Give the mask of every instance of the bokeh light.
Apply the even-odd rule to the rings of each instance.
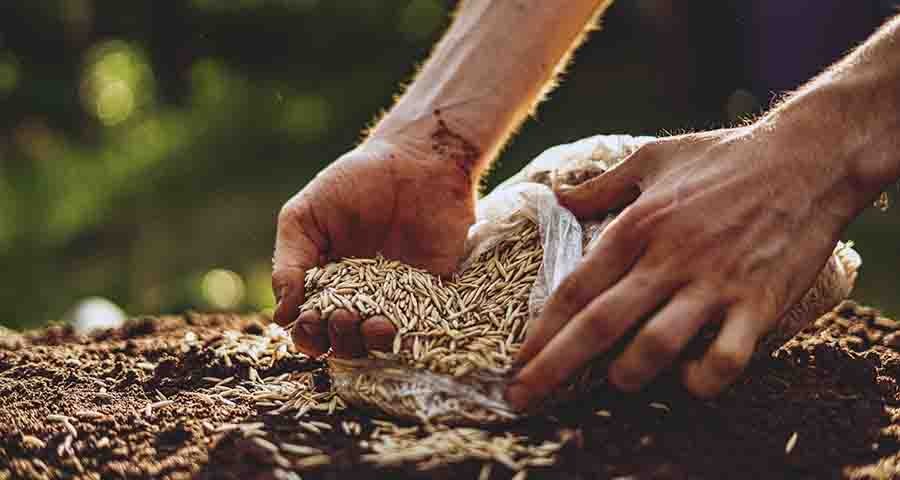
[[[154,80],[151,68],[144,55],[137,47],[119,40],[112,40],[97,45],[88,52],[81,88],[82,101],[87,109],[104,124],[108,126],[119,124],[132,116],[138,109],[151,103],[154,97]]]
[[[201,291],[204,299],[211,307],[224,310],[233,309],[241,305],[244,300],[246,294],[246,290],[244,282],[240,275],[232,271],[224,269],[213,269],[206,273],[201,280]]]
[[[66,316],[69,323],[71,323],[76,333],[82,335],[86,335],[92,332],[100,330],[115,328],[122,326],[127,318],[127,314],[123,309],[113,302],[103,297],[89,297],[80,301],[70,310]]]
[[[271,276],[272,270],[270,262],[258,262],[251,267],[247,273],[247,301],[255,310],[263,310],[274,307],[275,302],[272,287]]]
[[[192,98],[195,104],[199,106],[211,107],[215,106],[224,100],[228,89],[228,73],[225,65],[221,62],[214,59],[202,59],[197,61],[191,66],[190,73],[190,77]]]
[[[281,124],[282,128],[302,139],[311,139],[328,131],[331,118],[331,105],[323,96],[311,94],[293,96],[285,99]]]
[[[17,58],[13,55],[9,53],[4,54],[0,54],[0,96],[6,96],[14,90],[18,84],[19,81],[20,71]]]

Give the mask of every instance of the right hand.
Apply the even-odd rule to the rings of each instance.
[[[371,139],[341,157],[321,172],[283,206],[278,218],[272,284],[278,302],[273,319],[282,326],[296,321],[292,335],[298,349],[311,356],[318,356],[332,348],[333,355],[344,358],[362,356],[369,350],[389,350],[396,332],[388,318],[378,316],[363,320],[354,312],[338,308],[325,319],[316,310],[309,310],[300,315],[299,308],[304,300],[304,277],[308,269],[344,257],[372,257],[378,254],[423,268],[439,275],[448,275],[455,271],[464,253],[464,244],[468,229],[474,220],[475,182],[468,169],[426,145],[398,144]]]

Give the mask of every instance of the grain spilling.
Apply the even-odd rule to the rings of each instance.
[[[626,145],[612,145],[601,138],[575,154],[569,154],[548,169],[528,168],[480,201],[478,220],[469,237],[470,255],[455,276],[445,280],[424,270],[387,258],[346,258],[305,272],[305,300],[300,313],[312,310],[327,318],[336,309],[347,309],[367,318],[377,315],[386,317],[397,330],[391,353],[370,352],[369,358],[354,360],[328,358],[335,389],[343,400],[362,407],[375,408],[395,417],[426,422],[441,422],[461,425],[506,422],[519,418],[504,399],[504,390],[531,319],[535,317],[554,286],[576,266],[614,215],[598,222],[580,222],[559,204],[549,186],[576,185],[613,167],[645,140],[633,139]],[[850,294],[860,261],[850,245],[838,244],[812,289],[784,317],[779,329],[762,342],[757,352],[769,353]],[[549,404],[571,399],[604,382],[606,357],[599,357],[548,398]],[[649,407],[668,413],[669,406],[655,401]],[[703,331],[710,342],[716,336],[713,328]]]
[[[539,233],[535,225],[523,220],[519,228],[504,241],[480,257],[451,281],[447,282],[423,270],[380,257],[373,259],[348,259],[309,271],[306,280],[309,294],[302,309],[315,309],[326,315],[338,308],[349,308],[365,316],[384,315],[398,328],[393,352],[411,366],[459,377],[476,369],[498,373],[504,372],[510,367],[514,355],[523,338],[528,317],[528,299],[542,261]]]

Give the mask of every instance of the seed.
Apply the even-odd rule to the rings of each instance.
[[[230,376],[217,382],[214,386],[214,387],[218,387],[223,386],[235,379],[234,378],[234,376]]]
[[[309,422],[301,422],[303,421],[299,422],[300,427],[303,428],[312,433],[319,434],[321,433],[321,430],[315,425]]]
[[[69,422],[70,420],[74,420],[74,418],[63,415],[55,414],[51,414],[46,417],[48,421],[55,422]]]
[[[324,422],[316,421],[309,421],[308,423],[317,427],[321,429],[330,430],[334,429],[333,428],[330,424]]]
[[[261,437],[253,437],[252,440],[255,444],[262,448],[271,452],[275,453],[279,451],[279,447],[275,444]]]
[[[662,410],[666,412],[670,412],[671,410],[669,406],[663,403],[659,402],[652,402],[647,405],[652,408]]]
[[[489,480],[492,472],[492,465],[494,464],[489,463],[485,463],[480,470],[478,480]]]
[[[296,462],[296,466],[300,469],[307,469],[329,464],[331,463],[331,457],[323,454],[313,455],[302,459]]]
[[[287,468],[291,468],[292,464],[288,459],[279,453],[273,453],[272,459],[279,467],[287,469]]]
[[[62,415],[52,414],[47,416],[47,420],[49,421],[61,423],[68,431],[71,436],[77,437],[77,431],[70,421],[75,419]]]
[[[320,450],[312,447],[301,445],[294,444],[290,443],[281,443],[280,446],[283,451],[294,454],[299,455],[307,455],[320,454],[323,452]]]
[[[73,435],[67,435],[64,440],[57,448],[57,452],[58,456],[62,457],[66,453],[72,453],[71,446],[73,439]]]
[[[795,447],[798,440],[798,433],[794,432],[789,438],[786,443],[785,448],[785,454],[790,454]]]
[[[164,407],[176,403],[172,400],[160,400],[162,401],[155,402],[148,405],[147,408],[152,409],[156,409]]]
[[[45,448],[46,444],[40,439],[34,436],[30,435],[24,435],[22,438],[22,444],[27,447],[32,448],[41,449]]]

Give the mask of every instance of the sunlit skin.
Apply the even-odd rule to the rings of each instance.
[[[745,367],[759,338],[777,326],[778,319],[810,286],[846,225],[900,174],[900,37],[900,19],[892,20],[862,46],[757,121],[746,126],[662,139],[644,146],[615,169],[579,187],[557,193],[562,203],[582,218],[593,218],[621,205],[629,205],[603,234],[600,243],[552,296],[543,313],[532,322],[518,360],[523,365],[507,395],[519,409],[536,403],[587,362],[605,353],[628,329],[639,328],[635,337],[609,367],[611,384],[625,391],[638,390],[667,368],[679,368],[686,388],[699,397],[711,397],[733,382]],[[414,83],[361,145],[330,166],[285,205],[280,215],[272,281],[279,303],[274,318],[283,325],[298,321],[293,333],[298,348],[316,356],[331,347],[338,356],[353,357],[390,346],[394,331],[387,318],[360,319],[355,313],[337,310],[324,319],[315,311],[298,316],[303,297],[303,275],[308,268],[344,255],[371,256],[377,252],[445,274],[455,270],[473,214],[475,184],[497,150],[540,97],[558,65],[576,42],[600,1],[571,2],[570,10],[547,7],[550,2],[506,2],[468,1]],[[673,365],[680,351],[705,324],[721,324],[720,333],[702,357],[684,364]],[[434,149],[433,137],[441,121],[476,155],[459,157],[457,149]]]

